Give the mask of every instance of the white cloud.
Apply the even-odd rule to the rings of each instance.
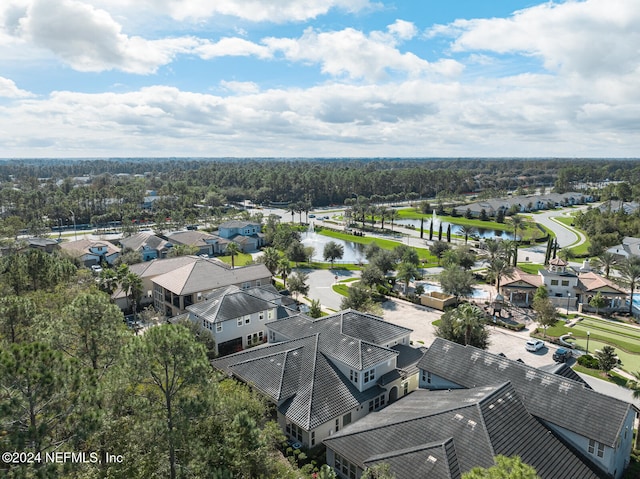
[[[27,98],[35,96],[32,93],[25,90],[20,89],[16,86],[15,82],[11,80],[6,78],[0,77],[0,97],[11,98]]]
[[[262,59],[271,57],[272,53],[267,47],[239,38],[224,38],[214,43],[204,43],[192,51],[204,59],[211,59],[216,57],[229,56],[255,56]]]
[[[433,28],[430,35],[446,34],[456,36],[452,46],[453,51],[488,51],[502,54],[511,53],[533,56],[539,59],[549,71],[556,71],[566,74],[576,74],[587,77],[603,74],[626,74],[637,69],[640,63],[638,48],[640,41],[640,32],[637,27],[640,22],[640,3],[636,0],[586,0],[561,3],[550,2],[516,12],[509,18],[458,20],[452,24]]]
[[[400,52],[397,47],[401,42],[415,35],[415,28],[412,23],[398,20],[388,27],[387,32],[375,31],[368,35],[352,28],[331,32],[320,32],[308,27],[299,39],[283,38],[265,38],[262,42],[275,52],[282,52],[287,60],[321,64],[322,72],[337,77],[344,77],[352,79],[365,79],[369,81],[378,81],[387,79],[393,71],[416,76],[427,72],[454,73],[452,66],[456,63],[452,60],[438,66],[434,66],[410,52],[404,53]]]
[[[199,40],[190,37],[174,38],[150,41],[137,36],[129,36],[122,33],[120,25],[104,10],[97,9],[85,3],[73,0],[64,0],[53,2],[46,0],[32,0],[27,8],[17,8],[15,4],[10,4],[3,12],[3,34],[7,39],[12,38],[15,43],[21,42],[29,44],[56,56],[76,70],[96,72],[107,70],[116,69],[131,73],[144,74],[152,73],[160,66],[169,63],[176,54],[188,52],[192,48],[200,44]]]
[[[94,4],[144,11],[152,11],[166,14],[179,21],[190,20],[201,20],[223,15],[230,16],[253,22],[274,22],[278,23],[295,21],[296,22],[312,19],[325,14],[334,9],[339,9],[349,12],[355,12],[374,7],[368,0],[205,0],[92,0]]]

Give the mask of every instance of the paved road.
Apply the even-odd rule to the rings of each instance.
[[[544,211],[538,214],[531,215],[532,219],[553,231],[556,236],[558,243],[561,248],[573,245],[576,246],[583,243],[586,239],[584,235],[570,228],[559,222],[553,220],[553,218],[572,214],[577,210],[584,210],[588,208],[588,205],[583,205],[575,208],[559,210],[554,210]]]
[[[335,278],[337,276],[339,281],[351,278],[357,278],[361,275],[359,271],[331,270],[302,270],[309,274],[308,283],[310,287],[308,295],[309,298],[320,300],[321,304],[326,308],[336,311],[340,310],[340,304],[343,297],[333,291],[332,286],[337,282]]]

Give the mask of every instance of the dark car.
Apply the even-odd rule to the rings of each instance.
[[[553,356],[553,360],[560,363],[563,363],[567,361],[572,358],[573,355],[571,350],[569,349],[563,348],[559,348],[554,352]]]

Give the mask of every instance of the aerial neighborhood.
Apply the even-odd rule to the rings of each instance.
[[[476,474],[523,469],[528,477],[626,479],[640,475],[638,428],[640,389],[640,312],[637,291],[640,280],[640,218],[633,199],[640,199],[623,175],[592,186],[577,176],[573,184],[536,182],[527,176],[513,189],[480,186],[466,193],[413,190],[404,193],[366,194],[366,181],[389,177],[388,163],[364,162],[348,181],[341,201],[319,201],[340,187],[322,189],[321,179],[339,165],[314,164],[316,175],[297,198],[287,199],[299,174],[310,165],[302,161],[269,166],[293,182],[270,200],[232,196],[238,190],[191,183],[190,203],[184,201],[188,187],[141,188],[145,182],[159,187],[163,175],[100,176],[100,184],[127,185],[117,191],[138,193],[122,201],[96,186],[98,178],[88,174],[69,187],[69,196],[88,195],[82,204],[102,205],[86,217],[76,205],[54,222],[20,220],[28,211],[16,197],[29,191],[16,175],[2,198],[2,267],[0,393],[1,447],[43,454],[59,449],[89,453],[95,440],[139,459],[110,465],[114,477],[142,477],[155,467],[173,477],[410,478],[474,479]],[[425,175],[423,162],[400,165],[394,174]],[[0,468],[14,478],[27,466],[11,463]],[[43,384],[42,395],[33,395],[20,384]],[[220,162],[210,173],[236,167],[233,162]],[[53,463],[43,466],[53,474],[65,472]],[[85,412],[105,409],[89,423]],[[76,432],[57,424],[59,414]],[[436,162],[442,176],[452,170]],[[471,176],[480,184],[484,169]],[[629,163],[628,171],[640,171],[640,165]],[[61,188],[43,180],[41,188]]]

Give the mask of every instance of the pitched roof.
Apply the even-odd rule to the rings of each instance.
[[[260,226],[261,228],[261,224],[256,222],[236,220],[230,220],[219,225],[219,228],[243,228],[247,226]]]
[[[223,239],[218,236],[195,230],[189,230],[185,231],[177,231],[169,233],[167,235],[168,240],[173,244],[191,245],[192,246],[202,247],[217,242],[222,242],[227,243],[228,241]]]
[[[320,344],[322,351],[332,358],[338,360],[354,369],[363,370],[378,364],[386,359],[390,359],[398,355],[397,351],[389,349],[386,345],[400,337],[410,334],[411,330],[385,321],[378,317],[352,310],[347,310],[325,317],[314,319],[301,314],[277,321],[267,323],[268,328],[290,339],[301,337],[310,334],[321,333],[322,337]]]
[[[503,287],[508,286],[515,285],[516,283],[523,282],[527,284],[528,286],[536,288],[543,284],[542,279],[539,275],[526,273],[516,267],[510,277],[504,276],[502,277],[501,284]]]
[[[584,462],[529,413],[514,387],[508,382],[470,389],[443,391],[418,390],[380,411],[368,415],[325,440],[325,445],[362,468],[377,462],[387,462],[398,479],[415,477],[444,478],[458,477],[476,466],[489,467],[493,465],[493,457],[500,454],[511,457],[518,454],[525,463],[532,465],[542,479],[563,479],[568,477],[595,478],[601,477],[598,469]]]
[[[154,277],[153,282],[178,295],[185,295],[197,292],[207,291],[222,287],[271,277],[271,273],[264,264],[256,264],[232,269],[222,265],[219,261],[203,258],[198,258],[192,262],[167,273]]]
[[[378,386],[374,386],[361,393],[335,366],[319,348],[320,334],[313,334],[306,337],[250,349],[212,361],[213,366],[236,376],[259,390],[277,404],[279,411],[301,427],[307,430],[313,429],[335,418],[352,410],[360,404],[382,394],[384,390]]]
[[[584,288],[586,292],[596,291],[603,288],[607,289],[611,289],[620,294],[627,294],[624,290],[611,281],[593,272],[587,272],[583,273],[580,273],[578,277]]]
[[[206,300],[192,305],[186,308],[189,311],[195,315],[212,323],[217,323],[238,318],[247,315],[275,308],[276,304],[251,294],[251,290],[242,290],[234,285],[215,290],[208,294]]]
[[[189,255],[163,259],[154,259],[150,261],[130,265],[130,270],[142,278],[152,278],[161,275],[197,261],[199,257]]]
[[[470,346],[463,346],[437,337],[419,362],[418,367],[466,388],[472,388],[509,380],[522,399],[527,409],[532,415],[585,437],[596,440],[613,448],[627,416],[633,407],[631,404],[606,396],[584,387],[582,383]],[[584,411],[607,411],[607,415],[584,414]],[[575,408],[575,404],[581,404],[580,408]]]
[[[107,256],[121,252],[119,248],[107,241],[99,241],[88,239],[80,239],[74,241],[64,242],[60,243],[61,248],[67,251],[73,255],[81,256],[85,254],[94,254],[89,249],[92,248],[106,247],[107,252]]]
[[[165,249],[167,246],[167,241],[149,232],[140,232],[120,240],[121,247],[137,251],[141,250],[144,246],[148,246],[150,249],[157,250]]]

